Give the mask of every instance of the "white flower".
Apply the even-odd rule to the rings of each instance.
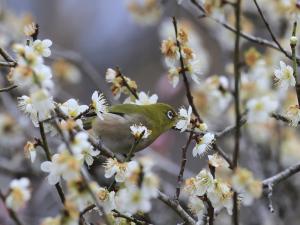
[[[44,57],[49,57],[51,54],[50,46],[52,45],[52,41],[48,39],[44,39],[46,40],[35,40],[32,45],[33,48],[35,52],[39,53],[38,54],[43,56]]]
[[[179,70],[178,68],[174,66],[174,67],[169,68],[168,75],[168,79],[172,85],[173,89],[174,88],[178,85],[179,81]]]
[[[261,198],[260,197],[262,193],[262,185],[261,181],[255,180],[252,173],[246,169],[241,168],[237,168],[234,173],[232,177],[232,186],[239,194],[239,195],[242,199],[242,203],[247,206],[252,204],[253,200],[259,198]]]
[[[131,170],[132,171],[138,167],[138,163],[134,161],[127,162],[121,163],[116,160],[117,159],[109,158],[106,162],[104,167],[105,169],[105,175],[103,175],[107,178],[109,178],[115,175],[115,178],[116,182],[124,182],[126,178],[127,177],[131,174]]]
[[[152,198],[155,197],[157,197],[158,193],[159,183],[159,178],[153,173],[149,171],[145,171],[143,167],[144,178],[143,176],[143,180],[142,187],[141,189],[143,193],[144,191],[144,195],[147,195]]]
[[[108,213],[112,210],[116,208],[115,203],[115,192],[113,191],[109,192],[106,188],[100,187],[99,187],[94,190],[94,191],[96,195],[100,201],[100,203],[106,213]]]
[[[144,92],[140,92],[138,95],[139,98],[135,100],[135,104],[140,105],[148,105],[157,103],[158,97],[156,94],[151,95],[150,97]]]
[[[198,154],[200,156],[202,155],[211,148],[211,144],[214,140],[215,139],[214,134],[210,133],[206,133],[203,137],[201,137],[199,141],[196,145],[193,150],[193,155],[195,158]]]
[[[217,154],[209,155],[208,154],[209,164],[216,168],[221,167],[225,168],[229,168],[229,165],[227,161],[222,157],[220,155],[216,153]]]
[[[106,76],[104,77],[106,77],[106,81],[109,83],[114,83],[115,81],[116,76],[117,78],[117,72],[114,70],[110,68],[108,68],[106,72]]]
[[[40,89],[36,91],[32,93],[31,93],[30,97],[24,95],[20,97],[18,97],[18,105],[21,110],[25,113],[30,116],[31,119],[35,126],[37,126],[39,120],[41,121],[46,119],[50,117],[51,115],[51,111],[55,108],[54,104],[53,97],[49,95],[48,91],[44,89]]]
[[[52,76],[51,69],[49,67],[42,64],[40,64],[34,68],[35,76],[35,77],[33,76],[34,79],[37,79],[37,81],[41,86],[42,87],[49,90],[53,88],[54,84],[52,80]]]
[[[98,117],[102,120],[104,119],[103,117],[103,113],[107,112],[107,104],[105,99],[102,93],[100,94],[99,95],[98,91],[94,91],[94,93],[92,95],[92,106],[94,109]]]
[[[136,140],[138,140],[142,138],[142,139],[146,139],[147,138],[151,135],[152,131],[147,128],[148,127],[141,125],[143,124],[138,125],[134,124],[135,125],[130,126],[131,133],[132,133]]]
[[[270,113],[276,110],[278,106],[278,102],[273,100],[268,96],[264,96],[264,97],[252,99],[247,102],[247,108],[249,111],[247,115],[249,124],[250,123],[253,123],[258,122],[258,123],[262,122],[266,122],[266,121],[268,118]]]
[[[224,207],[226,208],[229,215],[231,215],[232,214],[233,202],[232,198],[233,194],[229,185],[225,183],[218,180],[215,180],[213,188],[207,193],[207,195],[213,206],[217,211],[222,209]]]
[[[52,161],[46,161],[41,164],[41,170],[50,174],[48,176],[48,181],[50,185],[54,185],[60,181],[60,179],[61,175],[66,181],[77,180],[80,176],[80,171],[81,165],[80,161],[68,153],[68,152],[64,151],[64,152],[58,154],[54,154],[52,157]]]
[[[206,209],[204,204],[202,200],[197,196],[191,196],[189,199],[188,206],[191,212],[196,216],[197,216],[198,221],[202,221],[204,213],[205,213]]]
[[[12,70],[11,77],[10,77],[14,84],[18,85],[21,88],[26,88],[31,87],[34,83],[33,75],[33,71],[30,67],[26,66],[18,66]]]
[[[64,113],[65,114],[73,118],[77,117],[79,114],[85,112],[89,107],[86,105],[79,105],[77,101],[74,99],[72,98],[62,104],[61,106],[60,104],[60,108]]]
[[[287,65],[282,61],[280,61],[280,69],[275,69],[274,74],[277,80],[280,87],[286,89],[290,86],[295,86],[296,82],[296,81],[293,74],[294,72],[293,68],[291,66]]]
[[[179,110],[179,120],[176,125],[176,128],[181,130],[181,132],[185,131],[188,127],[190,124],[192,112],[192,108],[190,105],[187,111],[185,108],[181,107]]]
[[[32,102],[32,106],[34,110],[35,110],[37,114],[37,118],[40,120],[44,120],[50,117],[50,112],[54,109],[55,105],[54,107],[53,97],[49,95],[48,91],[44,89],[40,89],[35,92],[31,93],[30,97]]]
[[[131,186],[124,188],[119,191],[118,192],[116,198],[116,204],[117,208],[120,212],[127,213],[131,215],[135,214],[137,211],[148,212],[151,210],[151,204],[149,196],[147,195],[143,192],[136,186],[135,185],[131,185]]]
[[[88,166],[92,165],[94,160],[93,157],[98,156],[100,152],[99,150],[95,150],[88,140],[88,134],[84,132],[80,132],[76,134],[72,143],[71,144],[72,151],[73,151],[75,155],[79,156],[79,158],[83,158],[87,164]]]
[[[29,188],[30,182],[28,178],[23,178],[19,179],[15,179],[11,181],[10,185],[10,189],[9,194],[6,199],[5,202],[8,208],[15,210],[19,210],[20,208],[24,207],[25,203],[29,200],[31,195],[30,192]]]
[[[193,177],[186,180],[185,183],[184,189],[185,191],[186,192],[193,196],[202,196],[208,191],[212,189],[214,184],[214,180],[213,177],[210,172],[209,173],[206,169],[202,169],[196,177]]]
[[[19,45],[15,45],[14,48],[15,51],[19,54],[17,60],[18,66],[28,66],[33,69],[34,68],[39,65],[43,64],[43,58],[30,46]]]
[[[300,120],[300,110],[298,105],[291,105],[293,106],[289,106],[289,107],[286,114],[287,118],[290,120],[290,124],[295,127],[297,126]]]
[[[200,83],[199,76],[202,74],[200,61],[198,60],[193,60],[187,64],[187,72],[191,77],[196,84],[199,84]]]

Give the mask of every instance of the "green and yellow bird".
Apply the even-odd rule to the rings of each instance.
[[[162,103],[158,103],[147,105],[123,104],[115,105],[109,107],[107,112],[103,114],[103,120],[97,117],[84,121],[85,127],[91,127],[94,133],[103,143],[109,149],[116,153],[121,153],[125,154],[130,152],[131,147],[135,141],[133,134],[131,133],[130,126],[135,124],[138,125],[142,124],[151,130],[151,134],[146,138],[141,139],[135,148],[135,151],[139,151],[145,148],[155,141],[160,135],[175,126],[177,119],[177,115],[174,109],[170,105]],[[89,126],[85,125],[89,124]]]

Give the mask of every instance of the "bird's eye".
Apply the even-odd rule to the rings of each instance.
[[[167,116],[169,119],[173,119],[174,117],[174,112],[173,111],[169,111],[167,112]]]

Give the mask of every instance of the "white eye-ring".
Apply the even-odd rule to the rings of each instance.
[[[174,113],[172,111],[168,111],[167,113],[167,117],[170,119],[173,119],[174,117]]]

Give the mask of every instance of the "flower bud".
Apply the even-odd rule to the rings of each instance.
[[[295,46],[296,44],[297,46],[297,42],[298,40],[296,36],[292,36],[290,39],[290,44]]]

